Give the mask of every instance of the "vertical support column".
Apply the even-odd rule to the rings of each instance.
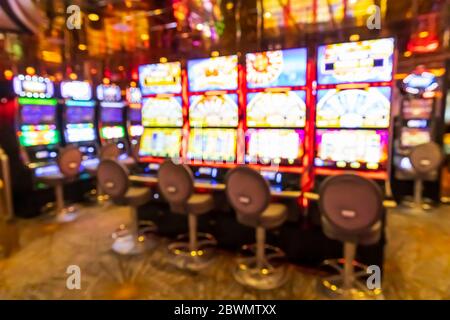
[[[130,206],[130,220],[131,218],[130,225],[130,231],[133,237],[135,242],[139,241],[138,240],[139,234],[139,222],[137,208],[133,206]]]
[[[257,227],[256,230],[256,254],[257,268],[260,269],[264,266],[265,254],[265,237],[266,239],[265,229],[261,227]]]
[[[422,203],[423,185],[423,183],[421,179],[415,179],[414,184],[414,205],[417,207],[421,207]]]
[[[57,215],[61,213],[64,208],[64,197],[63,184],[61,183],[59,183],[55,188],[56,207],[56,213]]]
[[[344,244],[344,277],[343,284],[344,290],[347,290],[351,288],[354,278],[354,273],[353,262],[355,258],[356,252],[356,243],[346,242]]]
[[[189,234],[189,248],[191,252],[196,251],[197,251],[198,247],[197,236],[197,219],[196,215],[192,214],[188,214]]]

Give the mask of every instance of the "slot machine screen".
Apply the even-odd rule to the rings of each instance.
[[[433,99],[415,99],[407,100],[405,99],[403,103],[401,112],[404,119],[408,120],[409,119],[429,119],[432,117],[433,109]]]
[[[140,108],[134,108],[130,107],[129,110],[128,116],[130,121],[136,123],[141,123],[142,119],[142,113]]]
[[[180,127],[183,125],[182,102],[181,97],[153,97],[143,99],[142,116],[142,122],[143,126],[148,127]]]
[[[39,125],[21,125],[21,131],[18,132],[19,140],[20,144],[25,147],[29,147],[43,145],[47,145],[56,144],[60,142],[59,135],[55,124],[41,124]]]
[[[315,160],[315,165],[319,167],[329,167],[376,170],[381,169],[386,167],[388,156],[388,131],[384,130],[342,130],[318,129],[316,136],[317,153]]]
[[[194,160],[213,161],[219,161],[234,162],[236,158],[236,144],[237,134],[235,129],[197,129],[193,128],[190,131],[188,146],[187,157]]]
[[[72,124],[81,123],[91,123],[94,121],[95,115],[95,109],[92,107],[74,106],[70,106],[72,107],[67,107],[66,112],[66,119],[67,123],[74,123]]]
[[[182,88],[181,79],[181,62],[170,62],[168,63],[163,63],[143,65],[139,67],[139,80],[141,89],[143,95],[158,94],[164,93],[177,94],[181,93]]]
[[[222,95],[199,95],[190,97],[189,120],[191,127],[237,127],[238,123],[238,98],[237,94],[224,94]]]
[[[450,89],[449,87],[449,93],[448,91],[446,99],[445,116],[444,114],[445,124],[449,126],[450,126]]]
[[[77,100],[90,100],[92,97],[92,90],[91,86],[89,82],[81,81],[69,81],[65,82],[61,82],[61,94],[63,98]]]
[[[431,141],[430,131],[428,129],[412,128],[403,128],[401,129],[401,133],[400,142],[402,147],[413,147],[422,144],[427,143]]]
[[[123,109],[121,108],[115,108],[111,107],[111,108],[104,107],[102,108],[101,109],[101,121],[105,123],[122,123],[123,121]]]
[[[306,93],[303,91],[287,91],[283,92],[267,92],[251,93],[247,94],[247,127],[268,127],[291,128],[302,128],[305,126],[306,114],[306,106],[305,101]]]
[[[176,128],[165,128],[163,129],[145,128],[140,141],[139,156],[142,157],[155,157],[178,158],[180,155],[181,141],[182,133],[182,129]]]
[[[304,134],[304,130],[276,129],[248,129],[246,135],[246,148],[245,159],[246,163],[274,164],[287,165],[300,164],[304,152],[303,148]]]
[[[255,53],[250,53],[246,54],[246,75],[248,88],[262,88],[279,87],[302,86],[306,84],[307,48],[300,48],[298,49],[293,49],[270,51]]]
[[[125,136],[125,130],[123,126],[108,126],[101,128],[100,133],[102,138],[107,139],[115,139],[124,138]]]
[[[366,89],[355,89],[339,90],[335,89],[321,90],[317,92],[318,101],[316,109],[316,126],[323,128],[385,128],[389,127],[390,117],[390,105],[391,87],[373,87]]]
[[[394,38],[384,38],[386,39],[369,40],[354,42],[342,43],[319,46],[318,50],[317,79],[319,84],[335,84],[361,82],[372,82],[391,81],[392,77],[394,49]]]
[[[52,124],[56,123],[56,106],[50,105],[23,105],[21,109],[21,119],[23,124],[39,125],[40,124]]]
[[[226,56],[202,59],[190,60],[188,61],[187,66],[189,86],[189,90],[192,92],[200,92],[218,90],[236,90],[238,87],[238,59],[237,55],[232,55],[230,56]]]
[[[96,138],[94,126],[92,123],[70,123],[66,124],[66,130],[65,132],[66,138],[69,143],[73,143],[85,141],[92,141]]]

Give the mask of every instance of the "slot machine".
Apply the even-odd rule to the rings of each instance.
[[[351,171],[377,181],[385,187],[386,194],[390,197],[389,170],[389,148],[391,103],[394,57],[394,39],[390,38],[324,45],[318,47],[317,54],[317,86],[315,120],[315,155],[314,162],[317,187],[326,176],[338,174],[344,171]]]
[[[2,89],[8,91],[2,93],[0,113],[1,125],[1,144],[10,158],[14,197],[15,212],[19,216],[29,217],[38,215],[42,206],[52,199],[53,193],[46,185],[36,181],[37,177],[59,173],[59,169],[56,162],[61,144],[60,125],[58,121],[58,102],[55,98],[54,84],[50,79],[36,75],[16,75],[11,82],[5,84]]]
[[[204,180],[209,183],[222,182],[227,170],[235,165],[237,161],[241,161],[238,157],[238,146],[240,142],[238,138],[238,130],[242,131],[242,127],[239,128],[239,118],[240,114],[239,107],[238,84],[238,55],[225,56],[191,60],[187,62],[189,97],[189,133],[187,145],[184,156],[193,170],[196,180]]]
[[[143,132],[142,119],[142,113],[141,115],[142,107],[142,97],[141,92],[139,88],[134,86],[126,88],[126,99],[128,104],[127,113],[127,128],[128,134],[130,141],[130,146],[133,150],[138,147],[139,140]]]
[[[442,174],[441,181],[441,200],[446,203],[450,203],[450,60],[447,60],[446,67],[446,71],[444,85],[443,87],[445,91],[444,91],[442,104],[444,111],[444,115],[443,146],[445,157],[445,163]]]
[[[62,107],[63,113],[62,117],[63,139],[65,145],[74,145],[79,149],[83,156],[82,167],[97,167],[99,160],[98,139],[95,124],[96,103],[92,98],[92,87],[90,83],[86,81],[63,81],[60,85],[61,97],[65,100]],[[80,175],[81,178],[88,177],[86,173]]]
[[[308,90],[306,81],[307,67],[307,49],[299,48],[246,54],[246,82],[245,163],[255,167],[266,179],[272,188],[280,191],[287,190],[299,190],[301,182],[301,175],[304,170],[305,142],[305,133],[307,109],[306,99]]]
[[[140,140],[138,153],[139,165],[145,175],[156,175],[161,162],[168,158],[180,159],[184,124],[182,94],[182,74],[180,62],[166,62],[168,63],[147,64],[139,67],[139,81],[142,94],[142,119],[143,133]]]
[[[393,152],[393,183],[394,193],[399,200],[405,195],[410,195],[412,192],[414,177],[414,171],[409,160],[409,155],[413,147],[432,141],[438,142],[440,127],[439,119],[442,115],[438,106],[436,97],[436,93],[439,87],[437,79],[432,73],[427,71],[424,66],[418,66],[413,72],[400,81],[400,88],[402,95],[399,115],[395,121]],[[439,174],[436,172],[427,177],[425,191],[427,197],[431,197],[435,201],[439,201]]]
[[[121,90],[119,86],[115,84],[101,84],[97,86],[96,92],[99,103],[98,128],[101,146],[110,143],[115,143],[121,152],[120,159],[127,158],[130,152],[127,137],[125,116],[126,108],[126,104],[122,97]]]

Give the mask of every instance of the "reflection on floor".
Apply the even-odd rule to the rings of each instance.
[[[108,204],[101,208],[83,208],[81,218],[74,223],[63,226],[57,226],[41,220],[20,221],[15,228],[0,228],[0,242],[7,229],[9,239],[19,234],[19,249],[6,259],[0,259],[0,299],[312,299],[321,298],[316,289],[317,276],[314,272],[291,265],[291,280],[282,288],[268,292],[259,292],[244,288],[235,282],[231,274],[233,253],[220,252],[213,266],[200,273],[183,272],[168,265],[165,261],[164,251],[167,241],[162,239],[157,250],[142,257],[119,257],[110,251],[110,234],[119,224],[128,221],[128,210]],[[391,210],[388,219],[388,239],[383,286],[385,297],[389,299],[450,299],[450,207],[441,207],[439,211],[431,215],[421,216],[407,216]],[[67,276],[66,271],[69,264],[81,267],[81,290],[67,290],[66,285]],[[14,248],[14,241],[9,242]]]

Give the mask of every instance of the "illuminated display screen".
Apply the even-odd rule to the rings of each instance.
[[[23,75],[19,75],[13,78],[13,87],[14,91],[17,95],[22,97],[45,98],[51,98],[54,94],[54,87],[53,83],[47,78],[37,76]]]
[[[72,107],[67,107],[66,112],[66,121],[69,123],[80,123],[93,122],[95,117],[95,110],[93,107],[71,106]]]
[[[142,95],[140,89],[136,87],[128,87],[126,91],[126,98],[129,104],[140,104],[142,99]]]
[[[122,123],[124,119],[123,118],[123,109],[121,108],[108,108],[105,107],[101,108],[101,121],[107,123]]]
[[[20,144],[25,147],[35,146],[42,145],[48,145],[55,144],[59,143],[59,134],[57,130],[55,125],[46,125],[43,124],[39,125],[21,125],[21,131],[18,132],[19,140]]]
[[[142,115],[142,124],[146,127],[180,127],[183,125],[182,102],[181,97],[154,97],[150,98],[146,98],[143,100]]]
[[[143,134],[144,128],[142,125],[133,125],[129,127],[129,130],[130,136],[135,137],[141,136]]]
[[[334,89],[326,90],[318,90],[317,95],[316,126],[324,128],[385,128],[389,127],[390,115],[390,105],[391,87],[373,87],[366,89],[356,89],[338,90]]]
[[[433,99],[414,99],[408,100],[404,99],[401,112],[404,119],[408,120],[409,119],[430,119],[432,115],[433,109]]]
[[[150,156],[155,157],[161,157],[172,158],[179,157],[181,145],[182,129],[176,128],[167,128],[161,129],[145,128],[140,141],[139,156],[142,157]]]
[[[391,81],[392,77],[394,48],[394,39],[389,38],[385,39],[370,40],[335,44],[320,46],[318,52],[317,78],[319,84],[333,84],[359,82]]]
[[[274,129],[249,129],[246,134],[246,152],[245,159],[246,163],[277,164],[286,165],[299,164],[303,155],[304,130]]]
[[[413,94],[417,94],[425,92],[430,92],[435,91],[438,87],[437,79],[432,73],[428,72],[423,72],[419,74],[413,73],[404,78],[402,82],[403,87],[406,92]]]
[[[209,161],[222,161],[233,162],[236,158],[236,144],[237,134],[235,129],[191,129],[190,131],[187,156],[190,159]]]
[[[450,133],[445,133],[443,139],[444,151],[446,155],[450,155]]]
[[[263,88],[276,87],[297,86],[301,86],[306,84],[307,51],[304,47],[300,49],[294,49],[271,51],[256,53],[250,53],[246,55],[247,84],[248,88]]]
[[[21,109],[21,115],[22,123],[27,124],[31,124],[35,125],[42,124],[52,124],[56,122],[56,106],[36,105],[23,105]]]
[[[430,131],[426,129],[412,128],[402,128],[401,131],[400,142],[402,147],[412,147],[426,143],[430,142],[431,140]]]
[[[142,119],[142,115],[141,110],[140,108],[132,108],[130,107],[128,111],[128,116],[130,121],[136,123],[141,123]]]
[[[102,138],[106,139],[110,139],[121,138],[125,137],[125,131],[124,127],[120,126],[109,126],[101,128],[100,135],[101,133]]]
[[[251,93],[247,95],[247,127],[263,127],[296,128],[301,128],[305,126],[306,110],[305,98],[306,94],[304,91],[288,91],[284,92],[269,92]]]
[[[388,157],[388,132],[385,130],[329,130],[324,129],[317,130],[316,137],[317,152],[315,160],[315,165],[319,167],[330,167],[377,170],[378,169],[385,168]]]
[[[190,98],[189,119],[191,127],[236,127],[238,124],[238,98],[237,94],[226,94],[222,95],[207,95],[191,96]]]
[[[445,123],[448,125],[450,125],[450,89],[448,93],[447,92],[446,103],[444,119],[445,117]]]
[[[203,59],[191,60],[187,62],[189,87],[191,92],[198,92],[216,90],[236,90],[238,86],[238,58],[235,54],[231,56],[227,56]]]
[[[67,141],[71,143],[86,141],[92,141],[96,139],[95,131],[94,129],[94,125],[91,123],[79,123],[75,124],[67,124],[65,133]]]
[[[77,100],[90,100],[92,97],[92,88],[89,82],[83,81],[68,81],[66,82],[62,82],[61,85],[61,94],[63,98]]]
[[[181,81],[181,62],[171,62],[169,63],[164,63],[144,65],[139,67],[139,80],[143,95],[168,93],[177,94],[181,93],[182,88]]]
[[[112,84],[113,85],[106,85],[102,84],[102,85],[97,86],[97,98],[101,101],[103,101],[118,102],[122,100],[121,91],[120,87],[116,85]]]

